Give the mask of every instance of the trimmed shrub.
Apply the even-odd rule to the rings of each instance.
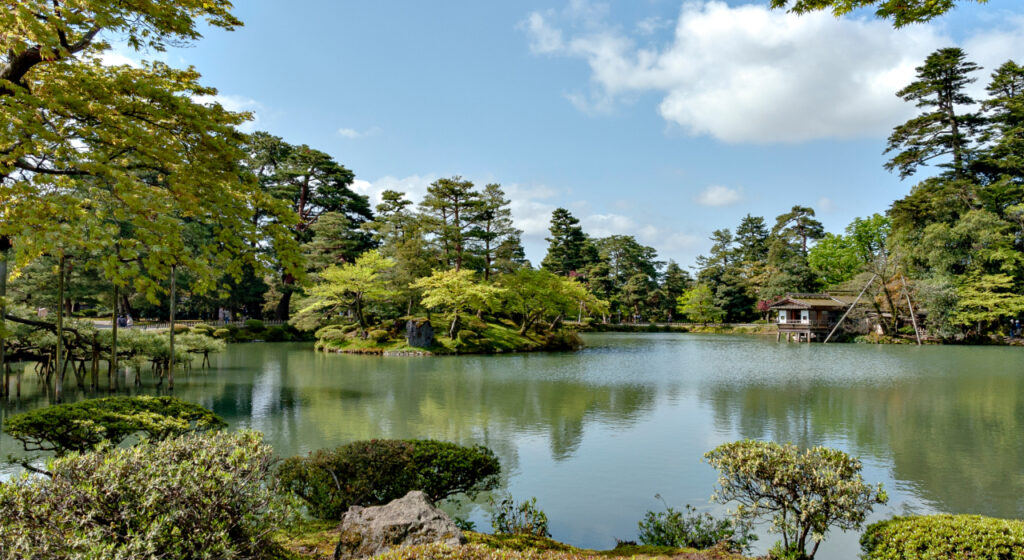
[[[231,337],[231,330],[224,328],[220,328],[222,329],[217,329],[213,331],[212,336],[219,339],[225,339]]]
[[[249,330],[254,331],[261,331],[265,329],[264,323],[260,320],[256,319],[249,319],[244,322],[244,327]]]
[[[232,335],[232,341],[237,342],[252,342],[255,338],[256,335],[252,332],[248,330],[239,330]]]
[[[506,496],[499,502],[495,502],[492,497],[491,503],[496,509],[491,515],[491,524],[496,534],[520,534],[541,537],[551,537],[548,528],[548,520],[546,514],[536,506],[536,498],[532,497],[526,501],[516,504],[511,496]]]
[[[279,549],[272,534],[292,517],[294,510],[266,481],[273,461],[272,450],[257,432],[214,433],[189,435],[149,445],[126,448],[107,448],[97,453],[73,454],[52,461],[48,466],[53,477],[24,475],[0,486],[0,559],[44,558],[54,560],[89,558],[279,558]]]
[[[340,326],[341,332],[346,333],[350,333],[355,331],[358,330],[359,326],[355,324],[350,324],[346,325]]]
[[[264,337],[267,342],[284,342],[292,340],[292,335],[288,330],[280,326],[275,326],[268,329]]]
[[[467,329],[457,331],[457,339],[462,342],[466,343],[470,343],[474,342],[478,340],[479,336],[475,331]]]
[[[337,324],[331,324],[316,330],[314,334],[314,338],[320,338],[326,334],[332,331],[341,331],[345,325]]]
[[[331,329],[326,331],[318,331],[317,338],[319,342],[346,342],[351,336],[342,329]]]
[[[211,336],[215,332],[213,327],[202,323],[199,323],[192,326],[191,329],[193,333],[206,335],[207,336]]]
[[[390,338],[390,333],[386,330],[377,329],[369,331],[368,336],[373,340],[378,343],[385,342]]]
[[[933,515],[929,516],[896,517],[869,525],[859,542],[867,560],[908,560],[922,558],[982,558],[996,560],[1024,560],[1024,521],[999,519],[974,515]]]
[[[160,440],[196,431],[219,429],[227,425],[221,418],[206,408],[169,396],[119,396],[86,400],[74,403],[54,405],[11,416],[6,421],[4,431],[22,443],[26,451],[53,451],[59,456],[75,451],[85,452],[104,442],[117,445],[132,435],[142,435],[152,440]]]
[[[184,324],[177,324],[177,322],[174,326],[174,330],[176,334],[181,334],[190,333],[191,329],[188,325]]]
[[[277,473],[280,483],[308,505],[310,514],[318,518],[337,520],[352,505],[370,506],[388,503],[413,490],[422,490],[435,502],[459,493],[473,494],[496,487],[501,465],[491,450],[481,446],[466,446],[430,440],[370,440],[356,442],[331,450],[318,450],[305,457],[292,457],[283,462]]]
[[[730,519],[716,518],[709,513],[698,513],[695,507],[687,504],[683,512],[667,506],[664,512],[648,511],[638,525],[638,538],[643,545],[664,546],[679,548],[686,547],[700,549],[711,548],[724,541],[730,551],[741,552],[749,549],[752,542],[757,539],[757,535],[751,534],[749,525],[739,524]]]

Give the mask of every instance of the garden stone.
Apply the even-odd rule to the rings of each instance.
[[[367,507],[353,506],[344,514],[340,528],[340,538],[334,556],[334,560],[345,560],[365,558],[379,554],[395,547],[441,542],[453,546],[463,544],[465,540],[461,532],[448,515],[432,505],[425,494],[420,491],[413,491],[400,498],[382,506]]]
[[[429,320],[409,320],[406,324],[406,337],[409,346],[419,348],[426,348],[432,346],[435,340],[434,331]]]

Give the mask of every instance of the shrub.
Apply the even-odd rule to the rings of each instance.
[[[331,324],[316,330],[314,334],[315,338],[320,338],[332,331],[341,331],[345,325],[337,324]]]
[[[467,329],[457,331],[457,339],[461,342],[466,343],[470,343],[474,342],[479,339],[479,335],[475,331]]]
[[[308,505],[310,514],[321,519],[338,519],[352,505],[366,506],[384,504],[401,497],[411,490],[423,490],[432,500],[437,501],[459,493],[473,494],[497,487],[500,464],[492,451],[482,446],[469,447],[430,440],[370,440],[356,442],[331,450],[319,450],[305,457],[292,457],[283,462],[277,473],[282,486],[290,490]]]
[[[146,396],[119,396],[86,400],[75,403],[55,405],[11,416],[6,421],[4,429],[10,436],[22,442],[26,451],[53,451],[59,456],[75,451],[86,452],[103,442],[117,445],[130,436],[140,434],[152,440],[160,440],[195,431],[203,431],[225,427],[226,423],[211,411],[201,406],[167,396],[158,397]]]
[[[240,330],[232,334],[232,340],[235,342],[252,342],[255,338],[255,334],[248,330]]]
[[[191,332],[191,328],[186,324],[177,324],[177,322],[174,326],[174,330],[176,334],[185,334]]]
[[[292,340],[292,335],[288,330],[280,326],[275,326],[268,329],[264,338],[269,342],[284,342]]]
[[[244,322],[245,328],[251,331],[263,331],[265,328],[264,324],[261,320],[255,319],[249,319]]]
[[[385,342],[390,338],[390,333],[386,330],[377,329],[369,331],[368,336],[373,340],[378,343]]]
[[[848,530],[859,529],[874,505],[887,503],[887,496],[880,486],[871,486],[864,483],[860,473],[862,464],[842,451],[823,447],[801,450],[792,444],[744,440],[721,445],[705,455],[705,460],[720,471],[719,486],[712,499],[724,503],[732,501],[740,502],[735,514],[739,520],[752,522],[765,515],[771,516],[773,528],[783,533],[782,550],[799,552],[797,557],[813,558],[826,532],[832,527]],[[815,543],[808,552],[808,537]]]
[[[921,558],[983,558],[997,560],[1024,560],[1024,521],[998,519],[973,515],[933,515],[929,516],[897,517],[870,525],[861,538],[861,546],[867,560],[907,560]]]
[[[131,448],[106,448],[96,453],[74,454],[54,460],[48,465],[53,477],[24,475],[0,486],[0,559],[43,558],[54,560],[89,558],[278,558],[272,532],[290,519],[293,509],[265,481],[273,460],[272,451],[257,432],[241,432],[234,434],[196,434]]]
[[[341,332],[346,333],[350,333],[356,331],[359,327],[358,325],[354,324],[348,324],[350,325],[345,325],[341,326]]]
[[[750,524],[738,524],[734,520],[717,518],[708,513],[698,513],[694,507],[687,504],[684,512],[666,506],[666,511],[660,512],[648,511],[638,525],[638,538],[643,545],[665,546],[679,548],[687,547],[699,549],[707,549],[724,542],[730,551],[741,552],[748,549],[757,536],[750,533]]]
[[[191,329],[193,333],[205,335],[210,336],[215,332],[213,327],[202,323],[199,323],[192,326]]]
[[[231,334],[231,330],[224,328],[220,328],[222,329],[217,329],[213,331],[212,336],[219,339],[224,339],[229,338]]]
[[[491,503],[496,509],[491,515],[491,524],[496,534],[522,534],[543,537],[550,537],[546,513],[536,507],[536,498],[532,497],[526,501],[516,504],[511,496],[506,496],[499,502],[495,502],[492,497]]]
[[[319,330],[317,338],[319,342],[346,342],[351,336],[342,329],[332,329],[327,331]]]

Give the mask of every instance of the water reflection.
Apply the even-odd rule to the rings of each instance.
[[[658,491],[674,505],[707,503],[715,473],[698,459],[715,444],[743,437],[835,446],[865,458],[870,482],[885,482],[893,501],[881,514],[936,510],[1014,517],[1024,516],[1024,446],[1019,436],[1024,426],[1024,352],[1011,348],[897,347],[794,345],[748,337],[665,334],[588,335],[588,349],[582,353],[416,358],[382,358],[318,354],[301,344],[238,344],[214,359],[214,368],[178,377],[175,395],[214,409],[234,426],[261,430],[280,455],[291,455],[368,438],[432,438],[491,446],[505,464],[506,488],[524,498],[535,494],[549,515],[555,536],[583,546],[610,547],[614,538],[632,538],[644,510],[661,508],[651,497]],[[0,405],[0,417],[47,404],[45,393],[26,376],[21,400]],[[856,536],[837,536],[827,558],[856,558]],[[14,441],[0,435],[0,455],[17,452]],[[129,391],[154,392],[146,375],[143,388]],[[72,388],[70,399],[88,396]]]

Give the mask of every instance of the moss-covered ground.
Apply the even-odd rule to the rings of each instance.
[[[671,558],[682,560],[744,560],[743,556],[720,549],[699,550],[629,544],[622,544],[611,550],[596,550],[582,549],[547,538],[523,535],[494,535],[472,532],[464,532],[468,543],[461,547],[451,547],[443,545],[423,545],[396,549],[377,557],[383,560],[600,560],[608,558],[638,558],[642,559]],[[278,539],[282,546],[282,560],[326,560],[332,558],[338,537],[337,522],[307,521],[298,526],[280,533]]]

